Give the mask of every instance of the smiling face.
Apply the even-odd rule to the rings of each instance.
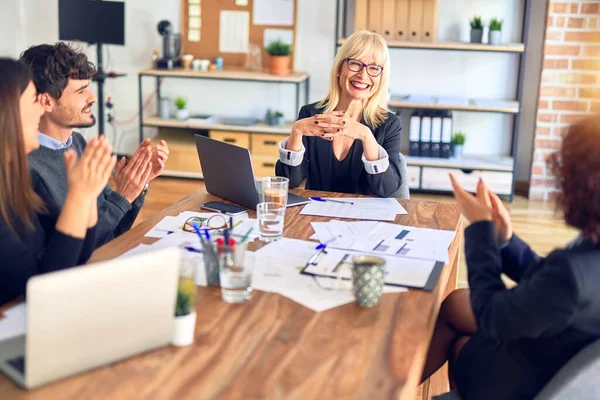
[[[364,56],[360,58],[348,58],[341,65],[339,73],[339,84],[342,90],[342,94],[356,100],[364,100],[368,99],[374,95],[379,87],[381,79],[382,66],[378,64],[376,58],[372,56]]]
[[[85,128],[93,126],[96,121],[92,113],[92,106],[97,100],[90,87],[90,80],[69,79],[68,83],[59,100],[54,99],[48,94],[44,94],[45,99],[42,101],[48,118],[60,126],[72,128]]]
[[[19,105],[22,130],[24,147],[27,154],[39,148],[38,129],[41,116],[43,113],[41,106],[37,100],[37,95],[34,83],[31,81],[21,96]]]

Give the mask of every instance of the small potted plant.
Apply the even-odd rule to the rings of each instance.
[[[277,110],[274,114],[274,119],[275,125],[282,126],[283,126],[285,122],[284,119],[284,115],[282,112],[278,111]]]
[[[193,311],[193,295],[187,291],[180,289],[178,290],[175,315],[175,322],[173,338],[171,343],[176,346],[186,346],[193,343],[197,315],[194,309]]]
[[[177,97],[174,102],[174,104],[176,108],[176,116],[177,120],[184,121],[188,119],[189,117],[189,112],[186,107],[187,106],[187,102],[185,98],[181,97]]]
[[[483,35],[483,30],[485,26],[481,17],[477,15],[475,15],[470,22],[471,29],[470,33],[471,43],[482,43]]]
[[[268,60],[268,65],[269,73],[280,76],[284,76],[290,74],[291,70],[291,60],[292,46],[279,38],[279,39],[272,41],[267,45],[266,50],[269,55]]]
[[[500,45],[502,40],[502,29],[504,20],[497,18],[492,18],[489,25],[489,45]]]
[[[452,135],[451,144],[452,142],[453,152],[453,156],[456,158],[461,158],[463,154],[465,141],[466,141],[466,137],[464,133],[460,132],[457,132]]]

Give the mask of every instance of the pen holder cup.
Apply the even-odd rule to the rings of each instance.
[[[203,245],[204,266],[206,275],[207,283],[208,286],[217,287],[221,286],[220,282],[219,267],[219,257],[217,249],[216,238],[210,241],[206,241]]]
[[[379,257],[367,255],[353,256],[351,267],[347,264],[341,265],[337,272],[337,280],[341,279],[345,268],[351,268],[352,272],[352,284],[353,292],[357,305],[361,307],[373,307],[378,305],[383,292],[385,277],[385,260]]]

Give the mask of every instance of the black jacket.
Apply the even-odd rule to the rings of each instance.
[[[400,173],[400,162],[399,158],[401,142],[401,119],[390,112],[386,121],[377,128],[370,127],[365,123],[372,131],[378,144],[385,149],[389,157],[389,167],[384,173],[374,174],[368,174],[362,161],[363,149],[361,141],[356,141],[350,168],[348,172],[352,189],[355,193],[373,195],[381,197],[390,197],[400,188],[403,178]],[[301,139],[306,150],[302,164],[296,167],[289,166],[278,161],[276,167],[276,174],[290,179],[290,188],[298,187],[302,181],[306,179],[306,189],[315,190],[331,191],[332,160],[333,156],[332,142],[316,137],[309,137],[305,136]],[[302,107],[299,113],[298,119],[309,118],[321,112],[314,103]]]
[[[555,250],[545,258],[538,257],[518,236],[513,236],[508,246],[500,250],[495,240],[493,223],[485,221],[472,224],[465,232],[465,247],[472,306],[478,329],[462,349],[455,367],[455,376],[459,391],[463,399],[518,399],[533,398],[565,363],[582,348],[600,337],[600,245],[584,240],[578,241],[564,249]],[[517,282],[518,286],[508,290],[501,279],[502,272]]]

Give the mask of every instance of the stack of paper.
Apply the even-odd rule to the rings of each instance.
[[[184,231],[183,228],[187,221],[192,218],[204,228],[206,227],[210,218],[214,216],[218,217],[223,217],[222,221],[229,221],[229,216],[217,213],[201,213],[189,211],[185,211],[176,216],[166,216],[145,235],[146,237],[157,238],[162,238],[173,233],[184,233],[194,235],[196,234]],[[249,219],[248,214],[244,213],[233,217],[233,234],[243,236],[252,228],[253,230],[250,236],[251,240],[259,235],[259,233],[256,219]],[[216,218],[210,221],[218,222]]]
[[[322,243],[326,243],[328,247],[353,250],[371,253],[377,253],[401,257],[448,262],[448,249],[455,236],[455,232],[451,231],[421,228],[378,222],[346,222],[333,220],[328,222],[315,222],[311,223],[315,233],[311,239],[317,239]]]
[[[4,312],[4,318],[0,319],[0,341],[13,337],[24,335],[26,331],[26,307],[25,303],[20,303]]]
[[[339,280],[328,277],[320,277],[301,274],[307,263],[315,253],[315,243],[299,240],[283,238],[266,246],[255,252],[252,285],[254,289],[270,292],[277,293],[317,312],[337,307],[354,301],[351,282],[347,280]],[[402,287],[385,285],[384,293],[395,293],[407,291]],[[338,252],[328,257],[329,264],[344,258],[346,252]],[[344,271],[342,278],[348,278],[349,271]]]
[[[397,214],[408,214],[402,206],[395,198],[343,198],[329,199],[325,198],[324,201],[312,201],[304,207],[300,214],[305,215],[323,216],[328,217],[382,221],[394,221]],[[347,203],[343,203],[326,200],[339,200]]]

